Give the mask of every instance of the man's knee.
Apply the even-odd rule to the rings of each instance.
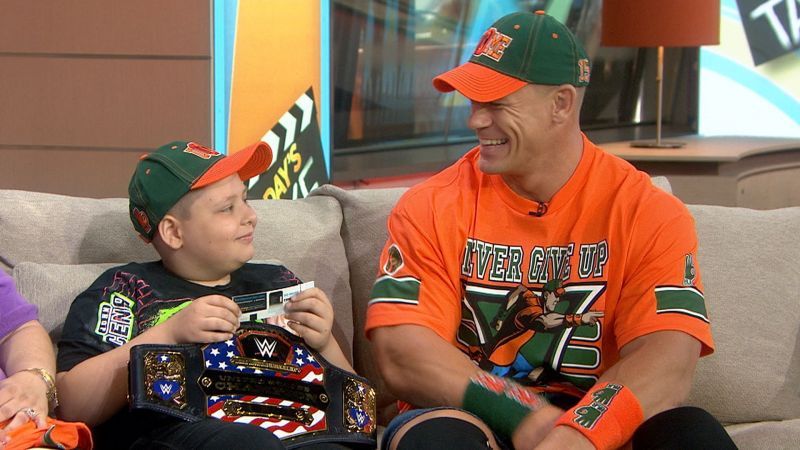
[[[695,407],[680,407],[664,411],[648,419],[638,427],[632,439],[633,448],[652,449],[733,449],[737,448],[721,424],[710,414],[705,410]]]
[[[462,410],[450,408],[432,410],[418,415],[399,426],[380,446],[384,449],[392,450],[453,448],[464,449],[498,449],[499,447],[492,432],[485,423],[476,417]]]

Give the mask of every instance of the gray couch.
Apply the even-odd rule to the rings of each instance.
[[[696,220],[700,243],[699,257],[717,349],[716,353],[700,361],[689,403],[703,407],[725,423],[737,444],[744,449],[800,448],[800,242],[800,207],[766,211],[711,206],[689,205]],[[379,411],[383,420],[391,416],[393,401],[382,384],[371,361],[369,345],[363,334],[364,311],[377,268],[378,255],[384,243],[386,215],[405,189],[345,190],[325,185],[303,200],[252,201],[260,219],[255,238],[256,260],[280,260],[305,280],[313,280],[333,299],[336,315],[335,335],[353,360],[357,371],[375,381],[379,394]],[[128,218],[126,199],[88,199],[22,191],[0,190],[0,267],[12,273],[21,292],[39,307],[41,321],[56,341],[71,300],[108,266],[124,262],[156,259],[154,251],[135,236]],[[669,190],[663,177],[653,182]]]

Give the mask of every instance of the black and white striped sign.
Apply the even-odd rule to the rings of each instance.
[[[313,90],[310,86],[281,117],[278,122],[260,139],[269,144],[273,152],[273,162],[264,173],[251,179],[248,186],[248,197],[269,199],[282,198],[304,198],[316,187],[329,182],[329,178],[325,163],[315,105]]]

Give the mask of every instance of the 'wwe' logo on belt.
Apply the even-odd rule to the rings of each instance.
[[[161,391],[165,396],[169,396],[171,393],[172,389],[172,385],[162,384],[159,386]]]
[[[264,339],[263,341],[256,338],[255,341],[257,345],[259,353],[263,358],[267,354],[269,358],[272,358],[274,352],[276,347],[277,341],[271,341]]]

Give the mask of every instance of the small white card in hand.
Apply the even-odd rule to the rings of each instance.
[[[275,290],[235,296],[232,298],[241,309],[240,322],[253,321],[260,321],[273,316],[284,314],[284,306],[287,301],[300,292],[314,287],[314,281],[308,282]]]

